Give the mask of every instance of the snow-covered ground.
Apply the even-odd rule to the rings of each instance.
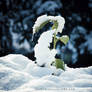
[[[34,62],[30,60],[26,57],[22,55],[18,54],[12,54],[2,57],[0,57],[0,92],[33,92],[62,92],[92,92],[92,65],[91,67],[83,68],[75,68],[77,69],[70,68],[66,66],[66,70],[65,71],[58,69],[57,69],[54,67],[50,68],[52,67],[43,67],[37,66]],[[55,75],[52,74],[55,73]]]

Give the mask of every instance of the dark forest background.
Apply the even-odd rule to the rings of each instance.
[[[32,36],[33,32],[32,31],[32,27],[34,24],[38,16],[45,14],[50,15],[55,15],[53,16],[59,15],[63,16],[65,19],[65,26],[62,34],[57,34],[60,35],[65,34],[69,35],[70,39],[70,40],[66,46],[65,46],[61,43],[58,42],[57,45],[57,49],[59,49],[58,57],[63,58],[66,64],[71,67],[81,67],[92,66],[92,24],[92,0],[0,0],[0,57],[9,54],[22,54],[33,60],[37,59],[34,56],[34,49],[33,49],[40,35],[40,33],[38,33],[34,35],[34,39],[32,41]],[[45,25],[47,29],[43,29],[43,30],[47,30],[49,25]]]

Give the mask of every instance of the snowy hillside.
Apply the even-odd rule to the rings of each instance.
[[[92,92],[92,65],[91,67],[83,68],[79,68],[73,69],[66,66],[66,70],[65,71],[58,69],[57,69],[54,67],[50,68],[44,67],[40,67],[35,64],[34,63],[34,62],[30,60],[26,57],[22,55],[18,54],[11,54],[4,57],[0,57],[0,92],[33,92],[38,92],[46,90],[44,91],[49,92],[55,92],[59,91],[61,92],[61,90],[65,92],[67,91],[68,92],[72,91],[73,92],[79,92],[80,89],[80,92]],[[54,72],[57,75],[53,75]]]

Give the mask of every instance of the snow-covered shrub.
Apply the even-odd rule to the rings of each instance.
[[[64,61],[60,59],[55,58],[56,52],[57,54],[56,47],[56,43],[59,41],[63,42],[65,44],[68,42],[69,38],[67,35],[62,35],[64,36],[60,37],[57,36],[58,32],[62,33],[62,30],[64,26],[65,22],[64,18],[60,16],[51,16],[43,15],[39,17],[38,18],[33,27],[33,34],[37,32],[42,28],[49,22],[53,22],[53,25],[51,29],[47,31],[42,34],[38,41],[38,43],[35,47],[35,49],[34,47],[35,53],[36,61],[39,66],[44,66],[42,65],[50,67],[51,65],[55,65],[57,67],[55,68],[60,68],[64,70],[65,69],[64,66]],[[48,48],[50,47],[50,43],[53,42],[53,49]]]

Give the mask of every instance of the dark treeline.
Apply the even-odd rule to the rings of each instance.
[[[28,57],[33,60],[35,60],[34,54],[34,50],[33,49],[40,35],[40,33],[38,33],[34,35],[34,39],[32,41],[32,27],[34,24],[38,16],[42,15],[43,14],[52,15],[57,16],[55,15],[60,15],[64,17],[66,22],[65,25],[63,32],[63,34],[65,34],[69,35],[70,39],[70,41],[68,45],[67,46],[63,46],[62,44],[58,42],[58,46],[56,47],[60,46],[60,48],[59,48],[62,53],[58,55],[60,57],[64,59],[65,63],[66,63],[71,67],[80,67],[91,66],[92,64],[91,60],[92,52],[92,47],[91,43],[92,39],[92,16],[92,1],[90,0],[0,0],[0,56],[4,56],[8,54],[22,54]],[[62,52],[62,47],[64,47],[64,52]],[[48,29],[48,24],[47,27]],[[90,42],[88,41],[91,40]]]

